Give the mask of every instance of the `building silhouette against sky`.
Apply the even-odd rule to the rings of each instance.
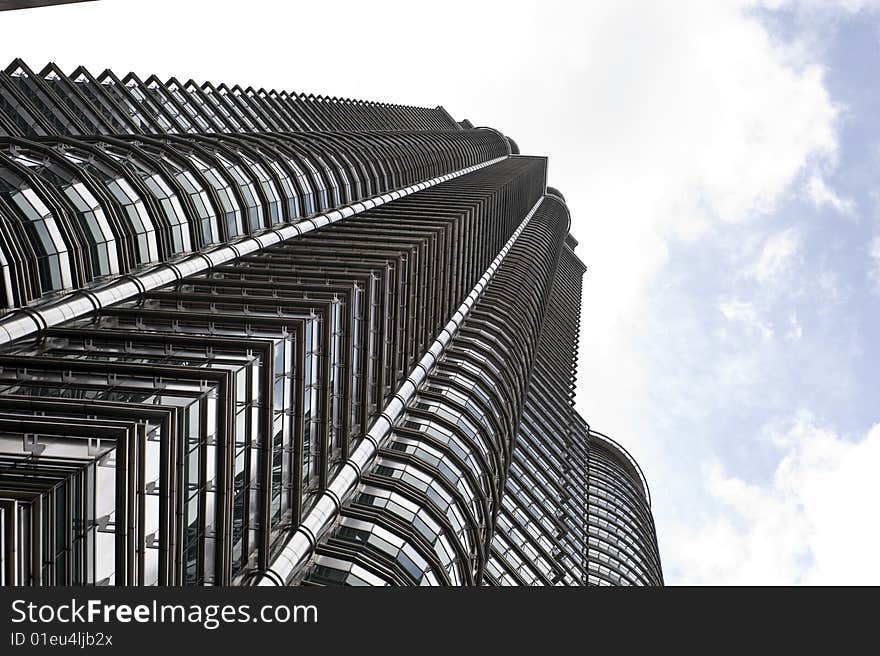
[[[546,184],[546,158],[520,155],[515,143],[497,131],[456,121],[444,110],[195,82],[47,67],[37,72],[16,60],[0,76],[0,551],[3,584],[252,585],[662,585],[648,487],[635,461],[614,440],[592,431],[573,409],[583,266],[577,257],[564,196]]]

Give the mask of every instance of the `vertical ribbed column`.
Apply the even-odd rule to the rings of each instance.
[[[574,429],[572,403],[577,350],[582,276],[585,268],[571,250],[576,243],[569,235],[558,259],[550,300],[543,322],[538,350],[500,513],[485,583],[495,585],[578,585],[586,580],[586,509],[587,465],[586,440]]]
[[[595,586],[629,585],[663,586],[663,576],[648,486],[638,464],[622,446],[609,437],[590,429],[580,422],[580,431],[589,441],[589,492],[587,512],[589,538],[588,559],[588,585]]]
[[[396,406],[397,420],[388,422],[371,467],[363,468],[359,483],[350,500],[342,506],[333,529],[317,545],[312,565],[304,577],[306,583],[360,583],[400,585],[474,585],[482,579],[534,356],[548,292],[568,224],[568,213],[556,202],[545,197],[521,225],[478,299],[445,339],[446,345],[406,402]]]
[[[523,220],[448,322],[396,392],[334,480],[273,563],[271,569],[255,584],[289,583],[294,579],[323,536],[339,515],[343,503],[354,491],[366,471],[372,468],[379,454],[385,450],[394,425],[405,418],[406,410],[415,399],[417,391],[436,368],[439,358],[444,355],[463,325],[472,315],[481,298],[513,248],[520,254],[524,247],[517,242],[521,234],[528,229],[533,216],[539,208],[537,204]]]

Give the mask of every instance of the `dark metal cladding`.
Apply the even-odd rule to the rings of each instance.
[[[593,431],[574,410],[575,377],[579,339],[579,325],[584,267],[572,251],[578,243],[568,234],[556,264],[554,283],[544,320],[535,363],[504,496],[484,583],[495,585],[662,585],[663,581],[647,485],[637,464],[622,447],[607,437]],[[561,195],[548,186],[546,197],[561,205]]]
[[[582,274],[565,202],[546,186],[546,158],[513,155],[516,146],[497,131],[458,125],[442,111],[212,85],[77,70],[67,77],[51,65],[36,75],[18,60],[0,75],[0,316],[0,583],[30,585],[516,585],[663,584],[646,484],[624,449],[590,429],[572,410]]]
[[[181,81],[173,77],[164,82],[153,75],[143,80],[132,72],[120,78],[108,69],[96,77],[81,66],[67,76],[51,62],[37,73],[17,58],[0,75],[0,134],[25,137],[52,135],[110,135],[134,132],[147,134],[220,132],[225,133],[253,132],[344,131],[430,131],[462,129],[442,107],[428,108],[261,89]]]
[[[496,133],[488,130],[463,131],[204,134],[89,136],[0,137],[0,309],[24,306],[48,294],[63,292],[278,227],[505,155],[508,147]]]
[[[589,448],[589,490],[588,513],[589,551],[589,584],[606,586],[615,585],[663,585],[663,577],[650,503],[650,494],[646,480],[637,463],[623,447],[607,436],[587,428]]]
[[[0,0],[0,11],[45,7],[64,4],[70,4],[95,1],[96,0]]]
[[[580,313],[581,283],[584,267],[574,254],[566,238],[557,258],[553,284],[542,327],[537,356],[518,432],[517,443],[506,484],[507,490],[498,520],[502,529],[495,534],[485,582],[496,585],[581,585],[586,583],[586,524],[587,450],[585,441],[573,431],[573,402]],[[548,203],[565,208],[557,198],[547,195]]]
[[[526,390],[547,294],[553,275],[552,264],[568,230],[568,216],[552,203],[544,200],[485,290],[478,306],[462,325],[381,448],[375,466],[363,476],[364,488],[343,508],[341,524],[319,545],[314,565],[306,574],[307,583],[351,582],[357,564],[372,575],[371,580],[390,585],[480,584],[483,578],[494,532],[504,529],[496,523],[504,494],[504,482],[516,440],[516,428]],[[366,550],[382,567],[371,567],[358,557]],[[522,302],[510,303],[518,295]]]

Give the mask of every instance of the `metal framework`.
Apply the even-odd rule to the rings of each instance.
[[[0,347],[0,583],[35,585],[504,585],[663,584],[646,484],[624,449],[590,429],[572,410],[582,275],[563,197],[546,184],[546,159],[519,155],[515,142],[495,130],[455,122],[443,111],[224,87],[76,71],[67,77],[50,64],[37,75],[17,60],[0,77]]]

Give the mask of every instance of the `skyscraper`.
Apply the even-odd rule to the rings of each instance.
[[[0,541],[3,584],[256,585],[323,584],[384,585],[663,584],[647,486],[637,465],[622,447],[590,429],[573,409],[581,275],[566,202],[546,181],[546,159],[521,155],[515,143],[497,131],[454,120],[443,108],[419,108],[267,90],[75,70],[68,76],[51,64],[37,73],[18,60],[0,74],[0,307]]]

